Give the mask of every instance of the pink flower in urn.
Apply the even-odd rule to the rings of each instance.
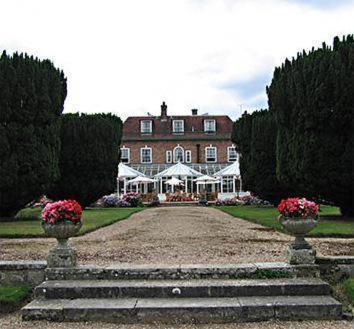
[[[81,222],[82,210],[81,206],[77,201],[73,200],[62,200],[52,203],[48,203],[43,210],[41,216],[43,222],[46,223],[54,224],[62,222],[70,222],[77,223]]]

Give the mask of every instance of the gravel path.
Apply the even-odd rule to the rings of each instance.
[[[250,323],[202,325],[152,325],[123,325],[95,322],[97,323],[50,323],[42,321],[38,322],[22,322],[19,312],[18,313],[5,316],[0,316],[0,328],[3,329],[25,328],[30,329],[57,329],[61,328],[70,329],[79,329],[83,328],[92,329],[170,329],[353,329],[354,324],[347,321],[314,321],[292,322],[268,321],[270,322]]]
[[[227,263],[242,263],[276,261],[284,261],[284,251],[292,238],[286,235],[247,221],[235,218],[214,208],[198,207],[167,207],[148,209],[133,215],[128,219],[98,230],[82,237],[71,239],[71,243],[78,252],[80,263],[98,264],[105,265],[116,262],[143,264],[144,263],[166,264]],[[37,259],[44,259],[51,247],[55,245],[55,239],[2,239],[0,243],[0,259],[4,260]],[[320,255],[344,255],[353,252],[354,239],[333,239],[309,239]]]

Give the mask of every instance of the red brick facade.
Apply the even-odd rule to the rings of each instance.
[[[159,164],[174,163],[179,160],[182,162],[187,163],[212,163],[225,164],[231,162],[228,156],[228,148],[232,147],[231,136],[233,124],[232,120],[227,116],[197,115],[195,110],[193,110],[194,115],[186,116],[167,116],[167,107],[164,103],[161,107],[161,116],[130,117],[124,122],[121,148],[125,149],[123,158],[129,155],[129,162],[123,161],[132,164],[139,164],[144,163]],[[149,149],[146,153],[147,157],[142,160],[142,153],[145,148]],[[216,148],[208,151],[209,159],[206,158],[206,152],[208,147]],[[179,129],[178,133],[173,129]],[[147,131],[142,132],[146,127]],[[142,125],[147,125],[143,129]]]

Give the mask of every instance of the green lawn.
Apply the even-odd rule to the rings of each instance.
[[[347,295],[351,301],[352,305],[354,305],[354,278],[348,278],[344,283],[344,288]]]
[[[17,216],[17,220],[4,222],[0,222],[0,237],[5,238],[34,237],[43,237],[44,235],[40,220],[40,213],[41,209],[23,209]],[[144,208],[106,208],[102,209],[88,209],[83,211],[83,225],[79,234],[80,235],[93,231],[101,227],[109,225],[120,220],[128,218],[132,214],[140,211]]]
[[[0,286],[0,313],[7,313],[15,310],[22,306],[22,305],[24,301],[30,294],[32,290],[31,287],[24,285],[20,285],[22,286]]]
[[[308,236],[325,237],[354,237],[354,219],[342,219],[340,216],[339,209],[336,207],[321,205],[320,214],[320,223],[312,230]],[[219,209],[233,216],[251,221],[267,227],[275,228],[273,229],[283,232],[283,229],[281,225],[277,220],[278,212],[276,208],[269,207],[249,206],[219,206],[215,209]]]

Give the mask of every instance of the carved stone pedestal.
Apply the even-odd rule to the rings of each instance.
[[[287,248],[286,253],[286,255],[289,263],[293,265],[314,264],[316,259],[316,250],[315,250],[310,246],[307,248],[300,249],[293,245],[291,245]]]
[[[77,256],[76,251],[66,244],[63,246],[59,241],[58,246],[57,246],[50,250],[50,251],[47,258],[47,266],[50,268],[71,268],[76,266],[77,262]]]

